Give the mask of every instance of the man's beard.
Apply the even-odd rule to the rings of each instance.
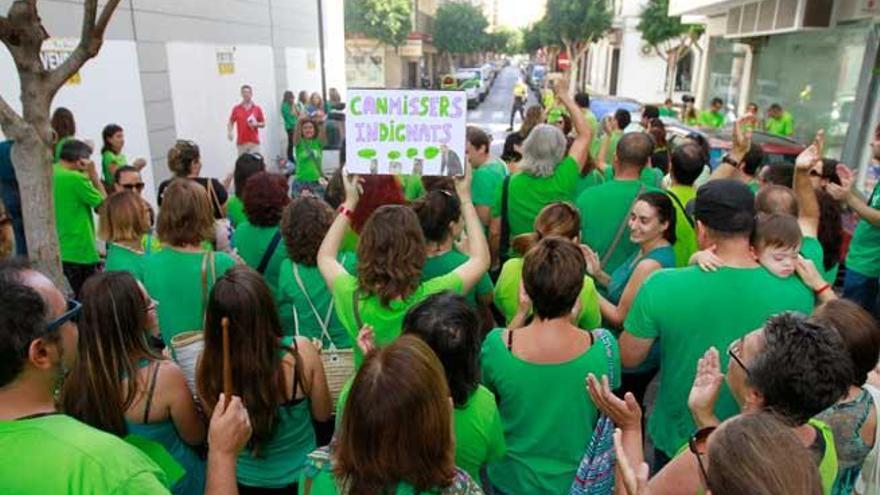
[[[53,371],[54,377],[53,394],[56,404],[59,403],[61,393],[65,380],[71,371],[72,370],[65,365],[65,357],[63,347],[59,345],[59,361]]]

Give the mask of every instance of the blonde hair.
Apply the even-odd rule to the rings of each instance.
[[[101,239],[110,242],[138,241],[150,228],[149,209],[145,201],[136,193],[129,191],[122,191],[110,195],[102,204],[99,210],[99,223],[98,234]]]

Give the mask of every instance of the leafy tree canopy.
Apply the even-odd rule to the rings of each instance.
[[[655,48],[668,41],[676,41],[688,37],[696,37],[703,32],[703,26],[694,24],[683,24],[680,17],[668,17],[668,0],[650,0],[641,14],[637,28],[640,32],[644,41]]]
[[[572,44],[582,42],[590,42],[600,38],[611,28],[612,14],[605,0],[548,0],[546,14],[541,23],[544,23],[543,38],[545,45],[554,43],[546,43],[556,38],[564,44]]]
[[[487,36],[485,31],[488,26],[488,21],[481,10],[470,4],[462,2],[449,2],[437,8],[433,41],[434,46],[441,52],[453,54],[465,54],[481,51],[486,45]]]
[[[386,45],[397,47],[403,44],[412,29],[410,0],[345,0],[345,33],[350,34],[357,33],[367,37],[375,39]]]

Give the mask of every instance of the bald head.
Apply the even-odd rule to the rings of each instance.
[[[640,170],[647,166],[654,149],[654,144],[652,138],[647,133],[639,132],[631,132],[623,135],[618,143],[616,151],[616,156],[619,166],[623,168],[631,168]]]
[[[796,197],[793,191],[789,188],[777,185],[772,185],[761,188],[756,197],[756,209],[759,213],[776,214],[785,214],[798,217],[798,205]]]

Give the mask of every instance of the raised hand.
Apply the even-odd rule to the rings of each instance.
[[[730,152],[730,157],[738,163],[744,159],[750,148],[751,144],[751,133],[746,130],[746,126],[744,121],[741,118],[734,123],[732,148]]]
[[[688,398],[688,406],[693,415],[698,427],[706,426],[714,420],[714,408],[724,377],[720,369],[720,360],[718,350],[714,347],[710,347],[706,352],[703,357],[698,360],[696,376]]]
[[[799,255],[795,267],[797,273],[806,286],[815,291],[822,287],[827,283],[819,272],[813,261],[805,258]]]
[[[594,276],[601,271],[601,263],[598,254],[589,247],[589,246],[581,244],[580,247],[585,259],[586,265],[586,269],[589,275]]]
[[[345,205],[350,209],[355,209],[363,190],[363,184],[362,186],[363,179],[357,175],[351,175],[347,173],[347,170],[343,169],[342,174],[342,178],[345,195]]]
[[[373,327],[369,325],[365,325],[358,333],[356,340],[358,347],[364,355],[368,354],[376,349],[375,340],[375,335]]]
[[[227,402],[225,395],[221,393],[211,416],[208,434],[209,449],[214,452],[231,455],[237,455],[251,437],[252,429],[247,411],[238,396],[234,396]]]
[[[603,374],[601,383],[591,372],[587,377],[587,390],[596,407],[613,421],[617,427],[626,430],[641,429],[642,411],[633,394],[627,391],[623,401],[611,391],[608,377]]]
[[[472,187],[472,167],[469,160],[465,157],[464,170],[464,175],[453,177],[455,190],[458,197],[461,202],[468,202],[472,201],[471,191]]]
[[[820,129],[817,133],[812,144],[799,154],[796,159],[795,166],[797,170],[808,171],[812,168],[817,161],[821,160],[824,149],[825,135],[824,130]]]
[[[614,442],[616,457],[616,472],[626,491],[627,495],[647,495],[647,484],[650,470],[648,464],[643,461],[635,470],[627,456],[622,443],[622,432],[619,428],[614,431]]]

